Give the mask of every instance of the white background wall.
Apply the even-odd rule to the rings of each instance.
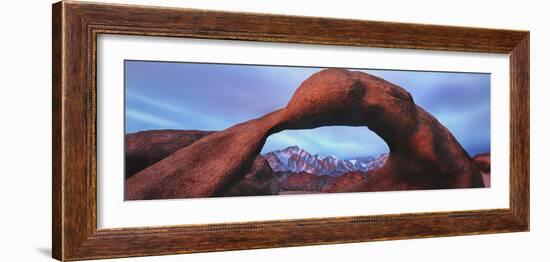
[[[127,259],[127,261],[234,261],[290,261],[294,259],[324,261],[395,261],[400,260],[421,261],[548,261],[547,247],[550,240],[550,213],[547,202],[550,198],[548,154],[550,127],[547,113],[550,109],[550,82],[547,78],[549,67],[550,29],[544,24],[549,22],[545,1],[471,1],[467,0],[447,2],[441,1],[410,1],[384,0],[367,2],[342,0],[334,1],[298,1],[294,0],[262,1],[235,0],[231,1],[137,1],[104,1],[111,2],[136,3],[227,10],[394,21],[531,30],[531,233],[522,233],[391,241],[307,247],[270,249]],[[51,130],[51,20],[50,1],[5,1],[0,9],[0,93],[0,203],[0,257],[2,261],[48,261],[51,253]]]

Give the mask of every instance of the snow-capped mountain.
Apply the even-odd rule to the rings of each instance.
[[[264,156],[268,161],[274,172],[305,172],[318,175],[338,176],[347,173],[357,171],[362,172],[366,172],[373,169],[381,167],[385,162],[389,154],[382,154],[379,158],[369,157],[364,157],[353,159],[341,160],[333,156],[313,155],[302,149],[297,146],[292,146],[282,150],[278,150],[264,154]]]

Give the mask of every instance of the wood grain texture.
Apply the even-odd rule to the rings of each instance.
[[[57,258],[62,256],[62,226],[63,220],[62,211],[62,172],[61,168],[62,156],[61,146],[62,136],[61,98],[62,52],[62,35],[61,30],[62,26],[61,11],[61,4],[53,5],[52,12],[52,66],[52,155],[52,209],[52,256]]]
[[[519,31],[381,22],[209,11],[200,10],[71,2],[61,2],[53,5],[52,85],[53,113],[52,122],[53,222],[52,245],[54,258],[61,260],[73,260],[182,253],[367,241],[525,231],[529,229],[529,32]],[[506,209],[311,219],[259,222],[110,229],[97,229],[96,220],[96,43],[98,34],[118,34],[260,41],[433,50],[501,53],[510,54],[511,116],[510,208]]]
[[[530,132],[529,86],[530,82],[529,33],[526,33],[525,37],[517,44],[510,54],[510,102],[511,106],[510,113],[510,160],[511,158],[510,167],[510,186],[510,203],[511,209],[515,210],[517,217],[521,218],[526,227],[529,228],[529,181],[529,154]]]

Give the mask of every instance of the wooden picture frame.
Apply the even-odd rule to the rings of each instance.
[[[65,1],[53,4],[52,45],[53,78],[52,83],[53,171],[53,208],[52,235],[53,257],[59,260],[76,260],[246,249],[432,237],[529,231],[529,31],[519,31],[367,21],[226,12],[173,8],[105,4]],[[494,209],[468,211],[419,213],[288,220],[257,222],[190,225],[139,228],[97,229],[96,144],[96,43],[98,34],[113,34],[259,41],[451,51],[461,51],[509,54],[510,61],[510,208]]]

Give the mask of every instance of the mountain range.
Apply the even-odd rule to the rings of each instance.
[[[308,173],[317,175],[328,176],[340,176],[352,172],[358,172],[365,173],[373,169],[379,168],[384,164],[388,157],[388,154],[383,154],[376,158],[370,156],[343,160],[333,156],[326,156],[317,154],[313,155],[298,146],[291,146],[284,149],[270,152],[263,155],[267,160],[274,172]]]

